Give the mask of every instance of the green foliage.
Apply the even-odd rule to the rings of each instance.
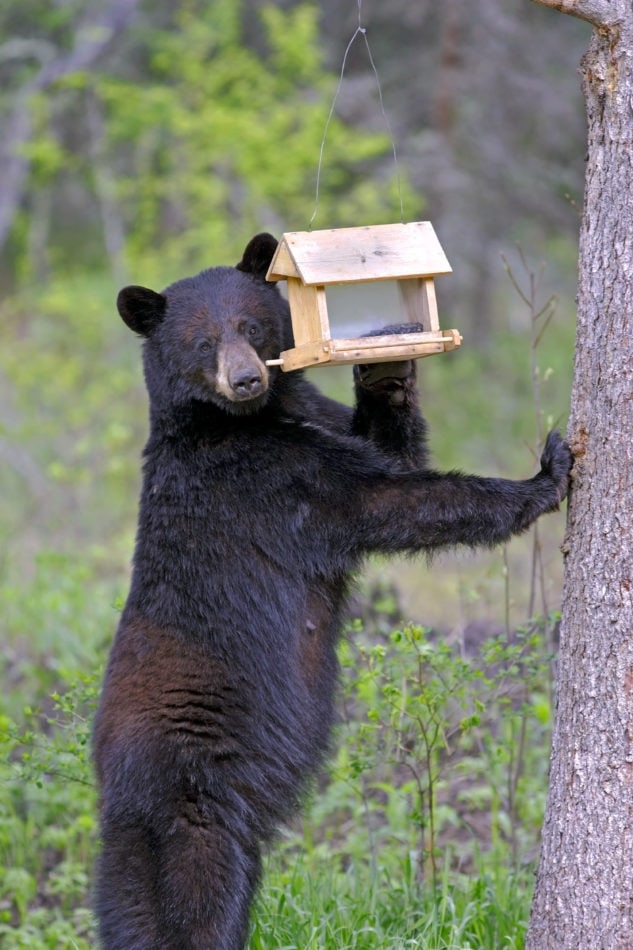
[[[386,642],[369,643],[358,629],[345,648],[344,661],[350,675],[351,690],[346,697],[347,724],[341,746],[343,780],[354,779],[364,809],[386,810],[394,819],[399,808],[404,847],[418,858],[420,875],[437,884],[439,850],[446,830],[469,825],[469,808],[487,808],[495,801],[497,809],[485,834],[493,841],[501,838],[513,844],[520,814],[528,816],[517,779],[525,774],[526,756],[533,754],[538,758],[548,725],[542,711],[548,709],[548,658],[543,655],[541,630],[519,631],[511,644],[498,639],[484,643],[480,655],[468,658],[436,636],[416,625],[394,631]],[[530,761],[528,775],[543,777],[543,771]],[[380,852],[380,838],[367,842],[371,853]],[[461,843],[459,859],[462,867],[467,860],[467,849]],[[537,817],[528,834],[536,834],[539,826]],[[521,746],[515,741],[522,732]]]
[[[0,614],[3,623],[0,674],[7,688],[0,698],[0,943],[5,948],[89,948],[95,945],[89,894],[96,839],[96,795],[89,756],[91,722],[102,672],[103,645],[110,639],[117,617],[112,607],[113,585],[100,577],[101,558],[73,556],[56,552],[39,552],[32,571],[22,576],[6,564],[0,586]]]
[[[524,445],[534,445],[536,432],[530,375],[531,367],[530,332],[514,326],[496,334],[493,348],[485,353],[476,351],[465,342],[459,351],[439,358],[425,360],[420,369],[422,395],[431,433],[433,453],[445,468],[454,466],[485,472],[495,469],[514,477],[523,477],[531,461]],[[540,374],[544,411],[543,426],[546,431],[553,426],[565,430],[571,376],[574,327],[573,313],[567,312],[551,325],[539,348]],[[509,444],[516,450],[508,453]]]
[[[88,948],[94,945],[94,929],[89,909],[90,871],[94,853],[96,798],[87,754],[90,732],[90,719],[96,703],[98,676],[81,676],[62,693],[51,693],[52,709],[47,713],[31,707],[24,707],[19,725],[6,713],[0,714],[0,742],[6,753],[0,764],[0,943],[6,948],[52,948],[67,947]]]
[[[53,280],[43,292],[25,292],[18,298],[4,300],[0,313],[0,394],[3,406],[0,416],[0,437],[4,446],[2,484],[0,495],[0,531],[12,540],[10,568],[21,577],[23,568],[32,561],[33,537],[37,536],[37,548],[100,548],[104,559],[119,559],[118,532],[129,550],[136,499],[140,450],[146,425],[146,404],[141,379],[138,348],[131,341],[114,310],[115,287],[108,279],[86,275],[71,280]]]
[[[355,866],[340,868],[325,856],[299,855],[292,860],[285,858],[289,869],[280,872],[277,859],[268,865],[265,888],[256,906],[250,950],[334,950],[488,950],[496,950],[500,947],[519,950],[523,947],[529,903],[530,884],[527,875],[511,875],[500,865],[491,873],[478,869],[458,880],[445,871],[438,893],[420,890],[406,858],[396,873],[385,870],[372,874]]]
[[[508,643],[498,638],[484,642],[476,656],[468,658],[418,626],[407,626],[384,637],[355,624],[340,652],[344,670],[344,720],[338,733],[338,752],[327,789],[314,799],[301,839],[291,835],[271,858],[254,920],[251,949],[294,948],[445,948],[482,950],[523,946],[531,885],[528,861],[537,839],[544,805],[548,714],[548,657],[543,647],[543,629],[537,624]]]
[[[30,97],[30,107],[33,119],[34,133],[33,139],[22,147],[22,154],[30,160],[32,180],[34,188],[49,183],[73,160],[72,156],[53,135],[50,126],[49,104],[45,95],[40,94]]]
[[[324,72],[317,30],[317,8],[309,5],[283,10],[267,5],[260,13],[267,52],[261,55],[242,45],[241,4],[191,2],[177,6],[170,28],[143,37],[152,72],[142,85],[120,76],[101,76],[94,89],[105,105],[110,160],[115,166],[123,153],[134,170],[118,179],[119,198],[129,224],[131,260],[141,255],[146,271],[153,253],[157,270],[167,255],[174,266],[204,266],[218,250],[236,260],[246,239],[267,221],[273,226],[306,227],[314,204],[317,160],[335,79]],[[390,148],[386,136],[360,132],[335,119],[329,130],[324,174],[327,182],[319,209],[324,226],[390,220],[398,213],[393,188],[367,187],[362,171]],[[176,228],[169,226],[170,213],[176,216]]]
[[[233,264],[250,235],[266,227],[275,231],[307,227],[313,209],[320,145],[337,78],[325,70],[316,4],[302,4],[281,10],[274,4],[265,4],[253,13],[260,37],[256,44],[246,45],[247,13],[244,3],[219,0],[190,0],[166,7],[149,20],[126,30],[117,50],[83,71],[75,69],[34,92],[29,85],[45,62],[64,62],[70,47],[86,44],[78,22],[97,13],[92,0],[80,0],[57,11],[43,10],[37,0],[27,0],[33,15],[28,31],[15,3],[10,5],[7,32],[24,30],[30,38],[10,48],[7,83],[21,95],[21,109],[31,117],[31,132],[18,149],[29,164],[28,203],[16,210],[8,253],[22,284],[45,278],[51,268],[56,272],[103,268],[104,246],[115,269],[143,267],[147,282],[160,284],[214,262]],[[390,156],[388,135],[363,130],[335,117],[329,128],[322,172],[319,227],[382,222],[400,217],[395,175],[381,175],[381,187],[371,180],[377,164]],[[421,204],[402,180],[408,215],[415,215]],[[0,94],[0,114],[10,114],[15,100]],[[42,37],[32,37],[32,22],[43,23]]]

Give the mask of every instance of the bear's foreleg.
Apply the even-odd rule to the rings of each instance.
[[[416,362],[412,360],[378,363],[354,366],[354,378],[356,402],[352,423],[352,433],[369,439],[382,451],[409,467],[422,468],[427,466],[426,423],[420,411],[416,367]],[[391,325],[367,336],[382,334],[399,334],[422,331],[422,326],[418,324]]]
[[[411,472],[396,473],[388,477],[369,478],[361,485],[356,477],[358,507],[355,516],[358,543],[364,552],[430,551],[455,545],[494,546],[527,529],[542,514],[555,510],[567,494],[572,463],[571,451],[557,432],[548,435],[541,459],[541,470],[532,478],[521,481],[465,475],[457,473]]]

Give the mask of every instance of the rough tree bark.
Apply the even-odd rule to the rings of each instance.
[[[554,727],[549,794],[526,950],[631,950],[633,946],[633,5],[630,0],[536,0],[544,5],[589,21],[594,28],[590,46],[581,66],[587,110],[589,147],[580,249],[577,340],[569,435],[576,459],[574,484],[569,504],[556,714]]]

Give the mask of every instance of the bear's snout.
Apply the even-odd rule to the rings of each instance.
[[[261,394],[265,389],[265,385],[260,372],[256,367],[246,367],[245,369],[234,375],[229,376],[229,384],[237,399],[246,399],[255,397]]]
[[[218,353],[218,359],[216,385],[217,391],[231,402],[243,402],[255,399],[265,393],[268,388],[269,376],[267,367],[259,357],[256,351],[248,344],[228,344],[221,347]]]

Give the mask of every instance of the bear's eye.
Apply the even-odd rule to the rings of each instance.
[[[208,341],[204,340],[198,344],[198,350],[202,353],[208,353],[211,349],[211,345]]]
[[[258,335],[258,328],[256,324],[252,324],[248,327],[247,334],[248,336],[252,338]]]

